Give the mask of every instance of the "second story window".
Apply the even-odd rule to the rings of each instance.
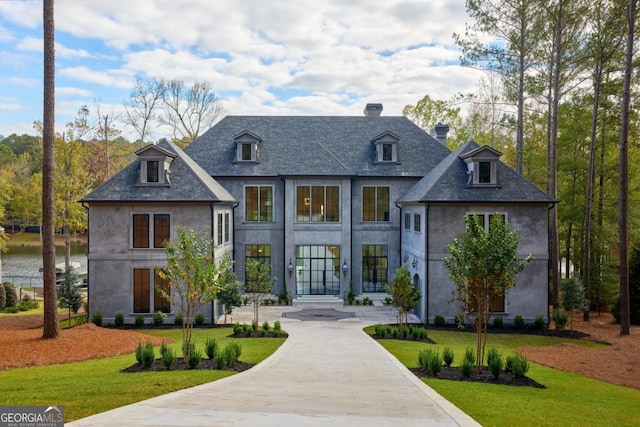
[[[273,186],[245,186],[245,221],[252,222],[269,222],[273,221]]]
[[[405,230],[410,230],[411,228],[411,214],[409,213],[405,213],[404,216],[404,226]]]
[[[389,187],[368,187],[363,187],[363,201],[362,220],[365,222],[389,222]]]
[[[468,187],[499,187],[498,170],[498,159],[501,153],[491,147],[483,146],[465,154],[460,157],[467,165]]]
[[[421,215],[419,214],[414,214],[414,231],[419,233],[420,231],[421,233]]]
[[[165,243],[170,240],[170,214],[133,214],[132,219],[132,247],[137,249],[148,248],[152,247],[158,249],[164,247]],[[153,227],[150,226],[152,218],[153,222]],[[153,241],[153,246],[149,245]]]
[[[375,145],[376,152],[374,160],[374,164],[383,164],[388,163],[395,164],[399,162],[398,157],[398,153],[399,137],[390,131],[387,131],[375,137],[372,141]]]
[[[339,204],[339,186],[298,186],[296,190],[296,220],[299,222],[339,222],[339,215],[340,211]]]
[[[159,182],[159,162],[154,160],[153,162],[152,160],[146,162],[147,166],[147,180],[145,180],[149,183],[155,183]]]
[[[234,137],[236,145],[236,163],[259,163],[258,148],[261,142],[261,138],[249,131],[244,131]]]

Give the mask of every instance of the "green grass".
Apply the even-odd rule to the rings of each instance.
[[[595,425],[640,426],[640,390],[613,385],[608,383],[530,363],[529,377],[546,386],[546,389],[539,389],[467,382],[432,379],[422,379],[425,383],[483,425],[500,426],[572,426]],[[489,334],[487,348],[494,346],[505,355],[522,346],[548,346],[564,342],[570,342],[591,347],[607,347],[602,344],[551,337],[514,334]],[[454,365],[458,365],[466,347],[471,345],[475,350],[475,334],[445,331],[429,331],[428,336],[435,341],[438,348],[450,347],[455,353]],[[396,340],[379,340],[382,345],[408,367],[417,367],[418,349],[429,344]],[[372,329],[366,328],[370,334]]]
[[[70,421],[156,396],[223,378],[235,374],[231,371],[206,370],[130,373],[122,373],[121,370],[136,363],[134,353],[124,356],[60,365],[14,369],[0,372],[0,406],[13,405],[65,405],[65,421]],[[284,342],[284,338],[241,339],[242,350],[241,361],[254,364],[258,363],[270,355]],[[231,328],[218,328],[214,329],[195,329],[192,334],[198,348],[203,348],[206,337],[215,337],[223,347],[230,339],[226,337],[232,332]],[[181,355],[181,329],[165,329],[161,330],[145,329],[140,332],[173,340],[177,354]],[[156,347],[156,357],[159,352]]]
[[[41,246],[40,238],[40,234],[36,233],[18,232],[20,233],[10,234],[7,244],[8,247],[15,246]]]

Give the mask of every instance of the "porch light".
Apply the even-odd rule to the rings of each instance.
[[[294,266],[292,265],[291,258],[287,268],[289,275],[290,279],[292,277],[293,269],[294,271]]]
[[[349,269],[348,265],[345,258],[345,260],[342,266],[343,274],[345,278],[347,274]]]
[[[405,253],[403,257],[403,263],[407,263],[409,258],[408,253],[405,252]]]
[[[418,261],[416,257],[415,256],[412,262],[412,265],[414,269],[417,267]]]

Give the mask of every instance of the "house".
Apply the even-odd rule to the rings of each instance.
[[[256,259],[268,264],[276,280],[274,295],[286,290],[298,304],[318,298],[340,304],[350,291],[381,301],[386,295],[385,287],[399,266],[407,265],[424,298],[415,313],[425,322],[432,322],[436,314],[452,320],[458,310],[449,300],[454,289],[442,260],[448,253],[446,245],[464,231],[463,214],[475,212],[486,217],[498,212],[520,233],[522,257],[534,252],[535,258],[518,277],[518,284],[495,309],[507,322],[519,314],[529,321],[540,315],[547,317],[547,240],[548,210],[554,200],[499,161],[499,151],[469,141],[452,152],[445,146],[448,126],[437,124],[434,138],[404,117],[381,116],[382,104],[368,104],[362,117],[313,116],[227,116],[183,150],[165,142],[138,150],[137,160],[82,200],[89,210],[89,311],[100,311],[108,322],[116,312],[122,312],[129,323],[138,312],[148,316],[159,308],[168,311],[172,308],[157,301],[152,287],[163,286],[148,269],[163,262],[162,240],[174,236],[177,224],[201,230],[209,225],[217,256],[232,254],[237,274],[243,279],[246,261]],[[160,215],[160,239],[155,230],[156,216]],[[215,316],[215,307],[207,308],[206,317]]]

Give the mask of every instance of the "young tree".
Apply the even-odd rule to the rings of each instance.
[[[411,278],[407,265],[403,265],[397,269],[391,282],[391,286],[387,286],[387,291],[392,297],[391,305],[395,307],[398,311],[398,326],[401,331],[407,320],[408,313],[415,308],[420,301],[422,297],[418,289],[414,286],[414,282]]]
[[[159,288],[155,290],[177,307],[179,313],[182,317],[183,353],[185,360],[188,358],[191,341],[194,317],[203,304],[213,301],[225,286],[224,281],[226,277],[219,272],[226,270],[226,260],[219,265],[215,263],[212,243],[207,233],[199,235],[193,230],[188,231],[183,227],[178,227],[177,237],[165,245],[167,263],[166,267],[155,267],[158,275],[169,282],[170,288],[169,292]]]
[[[219,273],[226,284],[225,288],[221,290],[217,297],[219,302],[223,304],[225,316],[224,322],[226,325],[228,315],[232,313],[234,307],[240,307],[242,304],[242,283],[238,280],[233,268],[233,263],[228,259],[225,265],[227,267]]]
[[[445,258],[444,262],[456,287],[452,294],[454,300],[458,302],[466,317],[470,319],[477,335],[476,368],[480,368],[484,359],[484,352],[491,313],[491,301],[504,296],[506,291],[516,284],[517,275],[532,258],[532,254],[523,260],[518,259],[517,249],[520,241],[518,233],[510,228],[500,213],[492,215],[487,231],[477,215],[464,215],[466,234],[460,238],[455,238],[448,248],[451,255]]]
[[[68,320],[69,328],[71,325],[71,312],[77,313],[82,305],[82,296],[80,293],[76,284],[77,280],[77,275],[72,267],[66,267],[62,282],[60,283],[60,287],[57,293],[58,299],[58,307],[68,309]]]
[[[57,309],[55,266],[54,204],[54,150],[55,128],[55,57],[54,34],[54,0],[43,0],[44,41],[44,60],[43,153],[42,207],[43,225],[43,271],[44,293],[44,318],[43,339],[58,338],[59,332]]]
[[[254,317],[253,321],[255,325],[259,325],[259,308],[262,302],[272,290],[273,286],[277,280],[276,278],[271,278],[270,266],[258,260],[251,260],[246,265],[246,276],[245,293],[249,294],[254,310]]]
[[[562,294],[562,304],[564,309],[569,312],[570,320],[570,328],[573,332],[572,322],[574,309],[582,310],[589,306],[588,302],[585,297],[583,284],[579,278],[574,276],[570,278],[562,279],[560,283]]]

